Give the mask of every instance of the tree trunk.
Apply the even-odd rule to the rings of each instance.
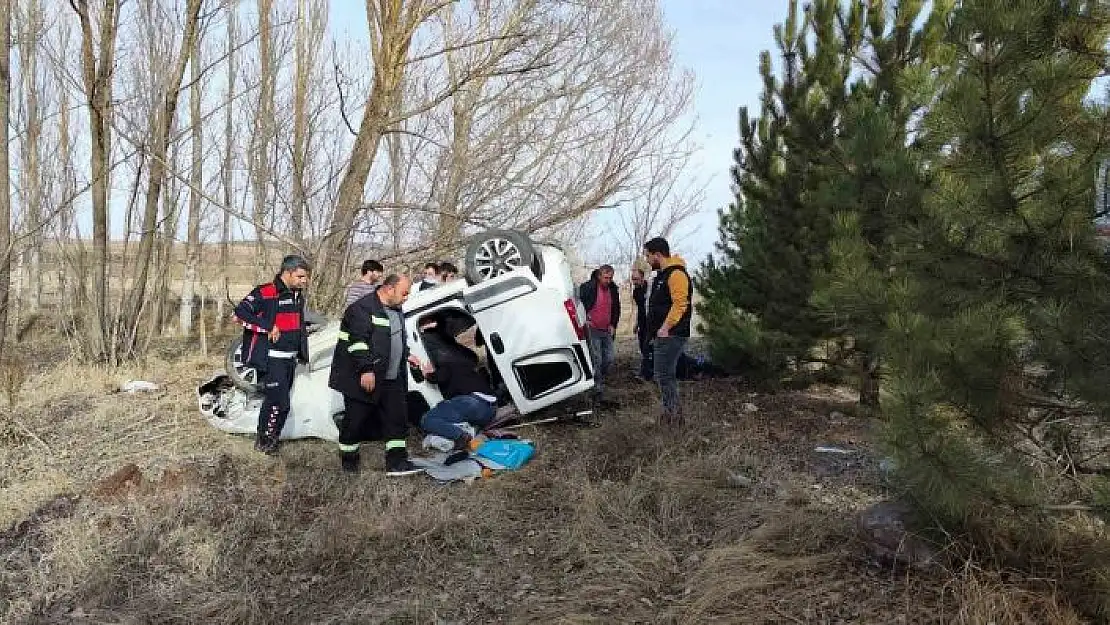
[[[71,5],[78,13],[82,34],[82,72],[84,88],[89,111],[92,221],[93,232],[92,279],[87,288],[90,298],[87,315],[83,324],[87,354],[90,358],[111,362],[116,362],[116,347],[110,343],[111,323],[107,306],[109,285],[108,280],[108,198],[111,145],[112,83],[119,15],[118,0],[104,0],[100,11],[99,36],[94,38],[88,0],[75,0]]]
[[[880,363],[879,357],[869,350],[865,350],[860,355],[859,390],[859,402],[862,407],[870,411],[877,411],[880,407],[880,379],[879,375]]]
[[[235,87],[237,76],[235,48],[237,44],[237,18],[238,2],[234,0],[227,5],[227,84],[224,103],[224,151],[221,171],[224,206],[229,209],[233,204],[233,184],[232,173],[235,165],[234,152],[234,111]],[[217,328],[222,327],[225,322],[225,305],[229,284],[231,224],[231,213],[226,209],[222,214],[219,257],[220,290],[216,298],[216,308]]]
[[[305,185],[307,121],[306,114],[308,91],[308,78],[311,69],[308,56],[308,27],[305,14],[305,0],[301,0],[297,5],[295,49],[295,65],[293,115],[292,185],[291,226],[293,239],[299,243],[304,242],[303,223],[306,210]]]
[[[254,129],[251,137],[249,157],[253,206],[252,217],[256,240],[256,256],[255,281],[261,280],[268,272],[264,229],[267,212],[267,202],[271,171],[269,152],[274,130],[274,105],[276,73],[273,48],[272,0],[259,0],[259,53],[260,57],[259,94]]]
[[[38,63],[38,42],[40,38],[42,19],[38,0],[30,0],[28,5],[18,46],[20,71],[25,110],[25,129],[21,141],[22,155],[20,171],[28,243],[26,263],[26,308],[31,315],[37,312],[41,305],[42,282],[43,210],[43,181],[40,155],[42,150],[42,111],[39,104]]]
[[[201,109],[201,66],[200,37],[191,53],[190,123],[191,137],[191,163],[188,216],[187,224],[186,258],[182,282],[179,312],[179,334],[185,337],[192,335],[194,313],[193,305],[196,298],[200,255],[201,189],[203,182],[203,158],[202,149],[203,139]]]
[[[383,0],[366,0],[373,60],[372,81],[357,134],[338,191],[335,211],[322,239],[317,266],[316,290],[331,304],[341,296],[343,278],[347,273],[354,226],[363,209],[365,187],[384,133],[399,109],[407,60],[415,31],[428,16],[428,3],[418,0],[402,3]]]
[[[76,191],[75,171],[70,126],[70,102],[66,71],[60,65],[53,70],[53,83],[58,95],[59,125],[59,148],[58,169],[61,179],[58,211],[60,236],[57,245],[58,261],[57,265],[58,283],[57,293],[61,301],[86,302],[85,280],[81,279],[71,280],[70,270],[77,267],[85,267],[81,257],[83,249],[79,241],[75,241],[77,259],[70,260],[70,238],[74,232],[75,223],[74,198]],[[69,41],[68,30],[62,32],[61,41],[63,50]]]
[[[4,348],[7,335],[12,253],[12,242],[10,230],[11,222],[9,146],[10,98],[10,53],[11,31],[11,0],[1,0],[0,5],[0,82],[0,351]]]
[[[128,333],[123,346],[126,355],[132,355],[138,338],[139,314],[146,299],[157,229],[159,201],[166,177],[167,165],[166,161],[179,98],[180,88],[186,66],[198,35],[198,24],[200,11],[203,0],[188,0],[184,33],[172,73],[166,79],[162,93],[162,109],[158,111],[151,139],[151,150],[137,262],[138,274],[129,298],[130,304],[127,314],[123,319]]]

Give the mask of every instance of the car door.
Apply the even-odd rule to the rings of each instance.
[[[580,322],[578,302],[555,289],[543,285],[527,270],[515,270],[465,289],[462,296],[481,333],[489,355],[497,366],[519,412],[525,415],[594,388],[594,381],[584,329]]]

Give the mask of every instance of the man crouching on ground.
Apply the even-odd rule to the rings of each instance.
[[[235,317],[244,327],[242,347],[244,363],[256,368],[263,388],[264,399],[259,414],[255,448],[269,455],[277,454],[280,444],[280,437],[290,409],[290,394],[298,361],[308,363],[307,333],[305,329],[303,289],[308,285],[311,268],[304,258],[292,255],[284,257],[279,273],[272,282],[258,286],[239,303],[234,312]]]
[[[378,419],[385,444],[385,468],[387,477],[415,474],[421,470],[410,462],[406,447],[408,425],[406,361],[419,368],[420,360],[409,354],[401,309],[410,292],[412,282],[407,277],[393,274],[386,277],[377,289],[348,306],[343,316],[333,358],[329,386],[344,396],[345,416],[340,425],[339,445],[343,470],[353,473],[359,472],[361,442],[364,426],[371,420]]]

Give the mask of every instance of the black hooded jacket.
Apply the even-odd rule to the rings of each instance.
[[[599,284],[598,272],[595,270],[591,275],[590,279],[582,284],[579,289],[579,297],[588,315],[590,311],[596,303]],[[618,287],[616,283],[611,281],[608,286],[610,294],[611,305],[610,326],[617,328],[621,313],[621,308]]]
[[[423,343],[434,368],[433,373],[427,378],[438,386],[445,399],[473,393],[480,393],[493,397],[497,395],[483,372],[478,369],[478,357],[473,351],[457,342],[454,337],[437,328],[423,333]]]

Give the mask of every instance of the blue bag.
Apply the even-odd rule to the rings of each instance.
[[[520,469],[534,454],[534,448],[532,444],[521,440],[503,439],[492,439],[484,442],[474,451],[475,455],[488,459],[510,470]]]

